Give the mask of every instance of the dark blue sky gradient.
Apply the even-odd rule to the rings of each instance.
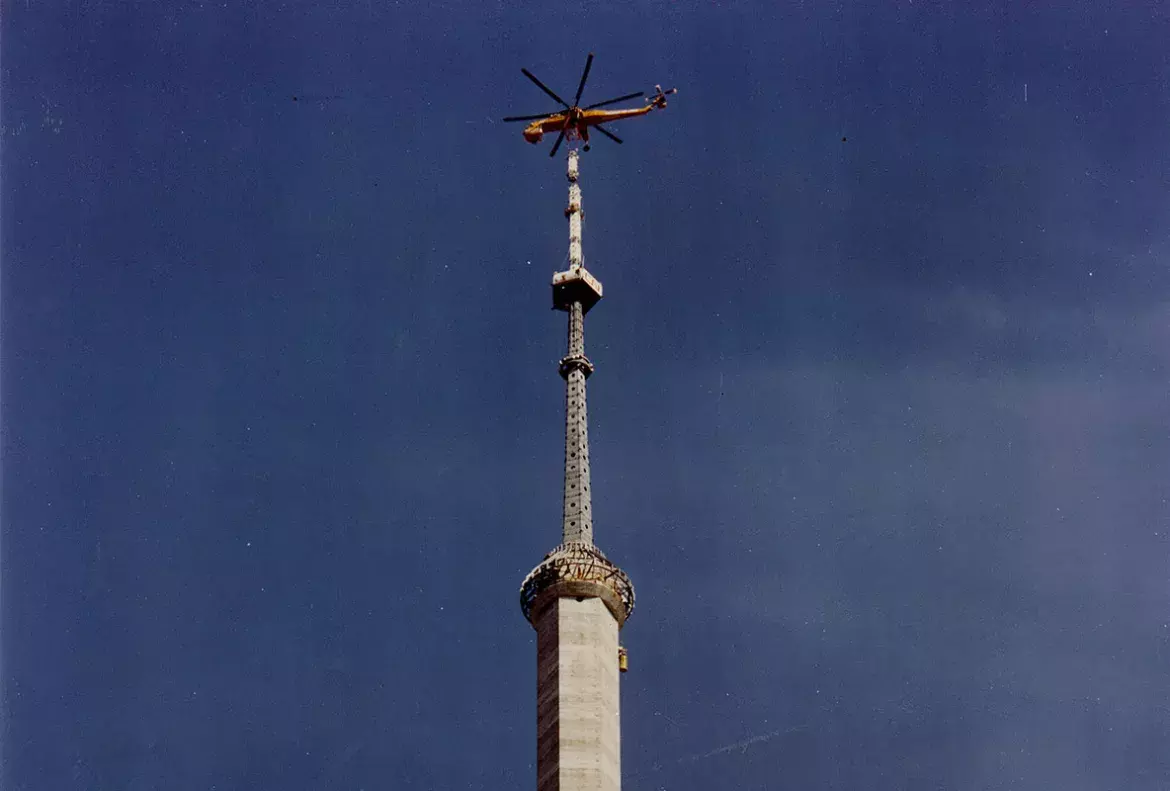
[[[520,579],[559,539],[565,317],[550,310],[548,279],[567,259],[564,165],[498,118],[556,109],[518,70],[525,65],[563,95],[572,91],[588,50],[598,54],[585,97],[594,101],[660,84],[681,88],[666,112],[613,126],[626,145],[601,140],[582,158],[586,260],[607,291],[587,322],[597,542],[635,579],[639,607],[624,633],[633,669],[622,681],[625,789],[1158,790],[1170,788],[1170,400],[1170,190],[1170,14],[1163,3],[863,3],[152,3],[4,1],[2,19],[3,754],[4,789],[514,789],[535,785],[535,641],[516,600]]]

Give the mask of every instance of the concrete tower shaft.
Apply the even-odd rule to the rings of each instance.
[[[537,633],[538,791],[620,791],[619,631],[634,608],[634,590],[629,578],[594,545],[585,382],[595,369],[584,353],[584,316],[602,297],[602,285],[583,267],[581,236],[582,218],[577,151],[571,150],[568,157],[569,205],[566,211],[570,234],[568,270],[553,275],[553,307],[568,313],[567,355],[559,362],[559,372],[566,382],[565,472],[562,541],[525,579],[521,589],[521,608]]]

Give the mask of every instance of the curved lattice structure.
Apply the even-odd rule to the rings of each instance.
[[[561,596],[588,596],[602,598],[620,627],[633,611],[635,602],[634,589],[629,577],[590,542],[566,542],[552,550],[544,559],[525,579],[521,588],[521,607],[524,615],[530,622],[534,622],[534,615],[545,602]]]

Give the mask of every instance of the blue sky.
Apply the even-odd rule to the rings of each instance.
[[[550,310],[548,279],[567,259],[564,167],[498,119],[552,108],[519,69],[526,66],[564,96],[592,50],[597,56],[585,95],[594,101],[661,84],[680,88],[666,112],[614,125],[625,146],[600,139],[582,159],[586,261],[607,292],[586,323],[597,543],[634,578],[639,608],[622,634],[633,668],[623,679],[623,772],[626,789],[1165,789],[1170,782],[1170,589],[1167,566],[1169,240],[1165,231],[1170,19],[1160,3],[1081,3],[1063,10],[994,3],[475,4],[15,2],[2,4],[3,502],[2,570],[5,789],[502,789],[535,783],[535,641],[516,597],[522,576],[559,540],[564,316]]]

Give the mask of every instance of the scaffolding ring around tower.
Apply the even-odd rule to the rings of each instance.
[[[525,579],[521,587],[521,608],[527,620],[534,625],[537,616],[547,603],[564,596],[600,598],[621,627],[633,612],[635,601],[634,588],[628,576],[608,559],[595,545],[587,542],[566,542],[553,549]]]

